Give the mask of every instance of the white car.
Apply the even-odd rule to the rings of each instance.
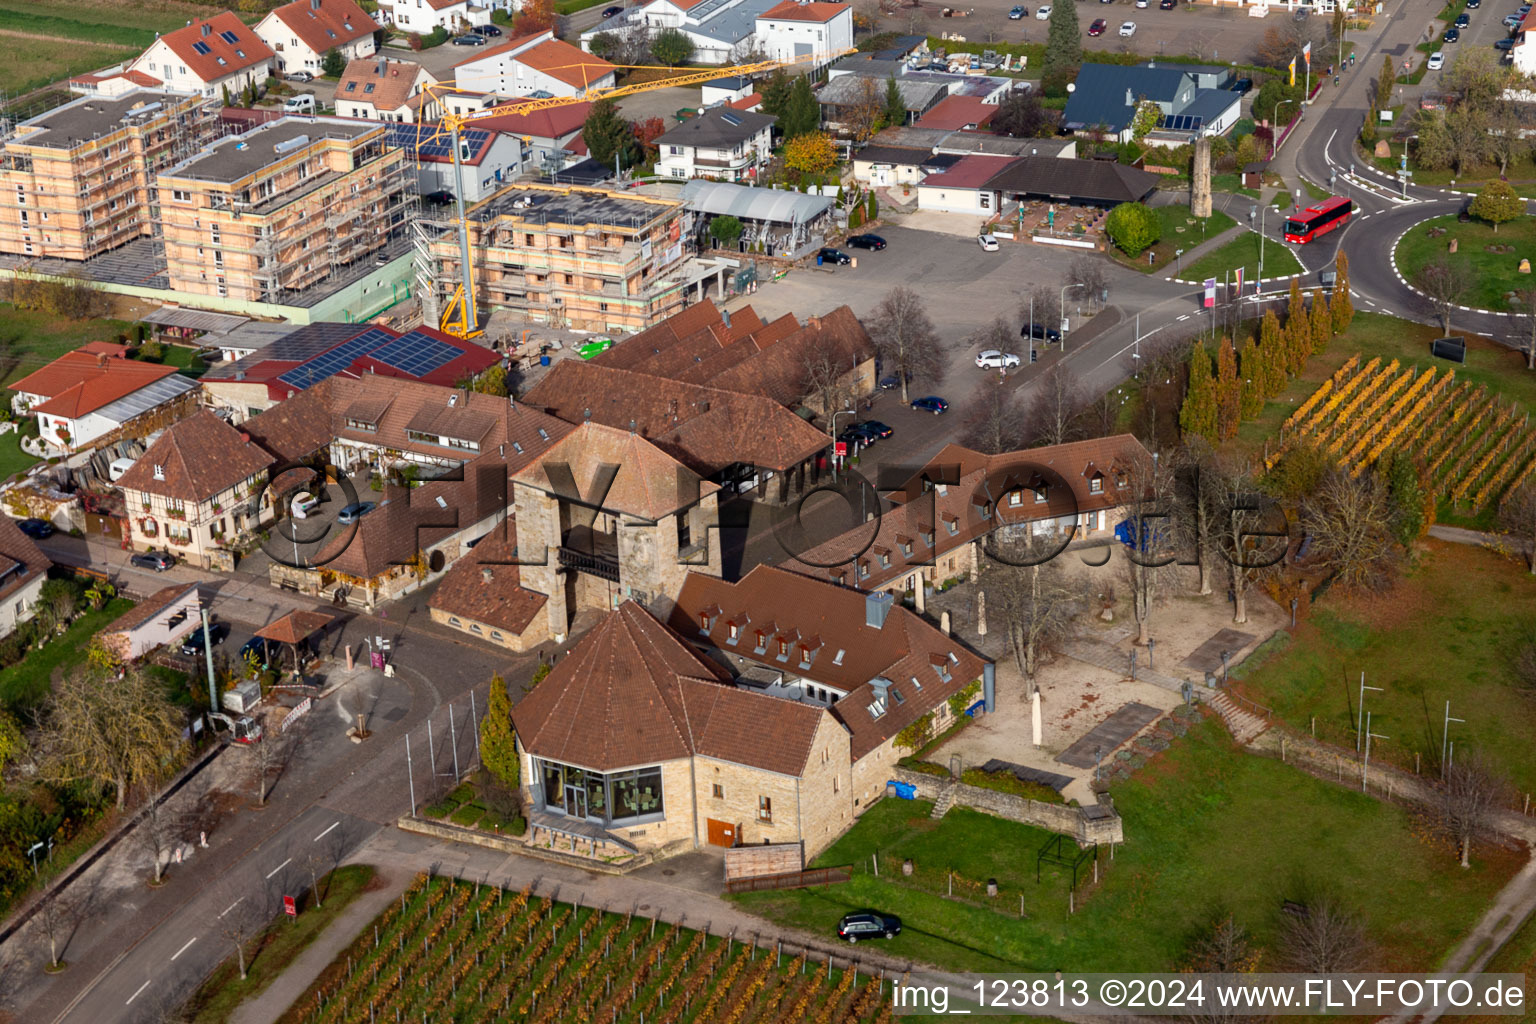
[[[999,247],[998,240],[994,235],[988,234],[983,234],[978,236],[978,243],[983,251],[993,252],[998,251]]]
[[[1442,51],[1435,51],[1429,57],[1427,63],[1427,69],[1433,71],[1441,70],[1444,65],[1444,55]]]
[[[1140,9],[1146,9],[1149,5],[1148,0],[1136,0],[1135,6]]]
[[[980,353],[976,358],[977,367],[987,369],[1005,369],[1020,366],[1022,361],[1020,355],[993,350],[988,350]]]
[[[1052,8],[1050,4],[1045,4],[1037,8],[1035,16],[1037,20],[1049,20]]]
[[[1136,23],[1132,21],[1126,21],[1119,27],[1119,35],[1122,37],[1131,37],[1135,35],[1137,28]]]

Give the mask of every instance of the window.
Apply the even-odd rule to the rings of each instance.
[[[721,784],[715,783],[712,787],[712,797],[715,799],[723,799],[723,788]]]
[[[772,822],[772,809],[771,798],[766,796],[760,796],[758,806],[758,820],[762,822]]]
[[[1035,503],[1039,504],[1047,502],[1047,487],[1043,484],[1034,488]]]
[[[190,202],[192,198],[190,191],[180,190],[173,190],[172,195],[173,201],[182,202]]]
[[[739,626],[734,622],[729,624],[729,629],[728,642],[734,645],[737,641],[739,636]]]
[[[959,520],[954,518],[946,520],[946,527],[949,534],[953,536],[958,534]]]
[[[980,209],[991,209],[991,195],[985,191],[980,194]]]
[[[1103,477],[1097,474],[1090,479],[1089,485],[1090,493],[1097,494],[1101,493],[1103,489]]]
[[[375,87],[375,83],[366,83],[364,90],[365,94],[370,94],[374,91]]]
[[[358,83],[354,82],[348,82],[345,87],[344,91],[349,93],[355,91],[356,85]]]
[[[683,151],[683,147],[673,145],[669,145],[668,148],[669,155],[681,155]]]
[[[845,649],[838,649],[835,656],[834,655],[833,664],[841,667],[846,653]]]
[[[867,706],[872,718],[877,720],[885,715],[887,708],[887,702],[883,695],[878,697]]]
[[[469,628],[471,632],[477,635],[482,635],[483,631],[480,625],[476,623],[471,623]]]

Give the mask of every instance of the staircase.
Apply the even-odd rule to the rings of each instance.
[[[1219,715],[1239,745],[1247,745],[1268,729],[1270,724],[1266,708],[1263,715],[1249,709],[1260,707],[1250,703],[1246,708],[1237,703],[1243,699],[1225,690],[1205,690],[1200,692],[1201,699]]]
[[[931,819],[941,819],[954,804],[955,785],[951,784],[944,787],[934,805],[930,815]]]

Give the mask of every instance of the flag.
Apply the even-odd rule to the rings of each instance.
[[[1204,308],[1213,308],[1216,300],[1216,279],[1212,277],[1205,280],[1204,285],[1205,292],[1204,299]]]
[[[1244,277],[1244,272],[1245,268],[1240,267],[1235,270],[1235,293],[1238,297],[1242,296]]]
[[[1288,84],[1294,88],[1295,80],[1296,61],[1294,57],[1289,64],[1289,80]]]
[[[1310,67],[1310,56],[1311,44],[1309,42],[1304,45],[1302,53],[1308,67]]]

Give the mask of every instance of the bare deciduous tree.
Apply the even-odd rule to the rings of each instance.
[[[850,405],[854,394],[854,389],[849,370],[837,362],[833,353],[823,349],[815,349],[808,352],[804,360],[801,389],[803,393],[819,406],[819,410],[826,420],[825,426],[829,435],[835,434],[835,419],[833,413]]]
[[[1036,534],[1028,523],[1003,526],[989,534],[983,545],[986,557],[982,578],[986,591],[994,597],[1007,630],[1016,665],[1027,679],[1027,696],[1033,694],[1040,653],[1068,633],[1073,615],[1082,595],[1057,558],[1052,557],[1060,545],[1056,541]]]
[[[1188,968],[1195,972],[1219,974],[1240,974],[1255,971],[1259,960],[1259,952],[1253,945],[1245,928],[1226,911],[1215,915],[1191,942],[1188,955]],[[1185,1018],[1192,1024],[1244,1024],[1261,1018],[1244,1013],[1242,1009],[1217,1004],[1217,1000],[1207,1000],[1201,1009]]]
[[[1062,294],[1059,286],[1041,284],[1034,287],[1021,303],[1019,309],[1019,321],[1026,327],[1032,323],[1053,329],[1059,326],[1061,315],[1061,304]]]
[[[1198,595],[1209,595],[1212,591],[1212,581],[1219,556],[1221,504],[1222,492],[1215,475],[1216,453],[1205,439],[1196,435],[1177,452],[1172,481],[1176,498],[1173,525],[1178,546],[1193,553],[1198,566]]]
[[[1369,473],[1355,479],[1336,471],[1328,475],[1313,495],[1303,501],[1300,518],[1302,529],[1312,536],[1317,557],[1328,566],[1339,584],[1350,589],[1380,590],[1392,581],[1399,559],[1399,552],[1392,530],[1393,519],[1391,503],[1386,489],[1376,474]]]
[[[1149,625],[1151,614],[1161,599],[1174,561],[1174,538],[1170,523],[1174,516],[1171,472],[1159,457],[1150,455],[1129,460],[1115,468],[1124,475],[1125,484],[1122,507],[1136,541],[1126,549],[1123,573],[1132,593],[1133,614],[1138,626],[1137,646],[1145,646],[1149,637]]]
[[[181,819],[152,798],[143,816],[134,829],[134,838],[137,843],[151,859],[152,884],[158,885],[162,882],[167,861],[181,839]]]
[[[69,939],[81,918],[81,905],[66,886],[45,898],[34,917],[39,931],[49,944],[49,968],[57,971],[62,965],[61,957],[68,945]]]
[[[1023,447],[1029,435],[1026,418],[1015,396],[1009,391],[1001,387],[984,388],[982,397],[968,419],[963,441],[966,446],[983,453],[993,455],[1016,450]]]
[[[910,402],[909,379],[918,378],[934,382],[942,380],[945,370],[945,345],[941,340],[919,296],[906,286],[897,286],[885,295],[876,307],[867,326],[882,361],[884,371],[899,377],[902,402]]]
[[[1536,484],[1525,483],[1509,491],[1501,500],[1498,511],[1498,521],[1501,528],[1507,533],[1519,539],[1521,546],[1527,549],[1525,553],[1530,571],[1536,575]]]
[[[286,731],[279,729],[266,731],[262,739],[250,747],[252,771],[258,788],[258,805],[264,806],[273,788],[286,769],[296,746],[298,734],[305,729],[305,722],[301,720]]]
[[[1280,964],[1287,971],[1314,974],[1334,974],[1357,973],[1368,969],[1372,951],[1372,946],[1360,917],[1337,897],[1329,892],[1306,899],[1298,911],[1283,914],[1280,930]]]
[[[1029,426],[1034,445],[1057,445],[1076,439],[1079,415],[1085,404],[1084,395],[1076,376],[1063,362],[1056,362],[1040,377],[1035,386],[1036,393],[1029,407]]]
[[[1080,256],[1072,259],[1068,266],[1066,282],[1080,287],[1067,293],[1069,298],[1074,298],[1086,306],[1099,307],[1104,301],[1104,296],[1108,289],[1108,281],[1101,260]]]
[[[858,97],[847,109],[842,118],[843,122],[856,141],[863,142],[873,135],[883,114],[884,106],[880,88],[874,78],[860,78]]]
[[[109,783],[115,788],[117,808],[123,808],[129,786],[158,778],[167,759],[182,743],[182,716],[165,696],[163,685],[134,668],[121,679],[106,678],[91,669],[73,673],[56,684],[48,705],[42,741],[49,776],[59,781]]]
[[[1443,335],[1448,336],[1451,329],[1451,319],[1453,310],[1464,301],[1471,284],[1470,274],[1463,263],[1451,261],[1445,254],[1440,254],[1424,266],[1414,275],[1413,284],[1423,294],[1424,302],[1429,310],[1441,323]]]
[[[1473,751],[1447,766],[1440,789],[1439,813],[1441,822],[1460,848],[1460,866],[1468,868],[1472,841],[1488,831],[1494,811],[1504,797],[1506,784],[1479,752]]]

